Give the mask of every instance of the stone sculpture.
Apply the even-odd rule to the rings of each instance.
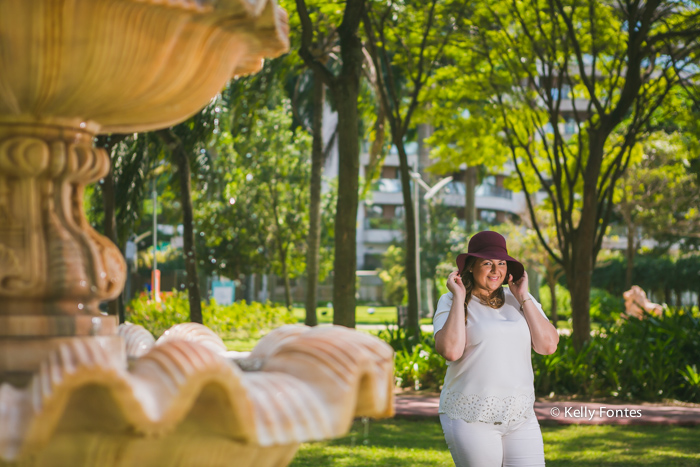
[[[220,339],[195,324],[176,328],[156,342],[145,330],[136,327],[117,329],[116,317],[101,314],[97,305],[120,294],[125,280],[125,263],[118,248],[90,227],[83,212],[83,190],[109,172],[108,154],[93,147],[93,138],[100,133],[131,133],[166,127],[182,121],[202,108],[232,76],[258,71],[264,57],[275,57],[288,49],[286,13],[271,0],[0,0],[0,297],[0,466],[96,465],[103,466],[195,465],[280,466],[287,465],[300,442],[337,436],[347,431],[354,416],[390,416],[392,412],[392,350],[380,340],[345,329],[282,328],[264,339],[250,357],[236,364],[223,354]]]
[[[623,293],[623,295],[625,302],[625,313],[624,317],[634,317],[640,319],[644,318],[644,311],[653,315],[661,315],[663,312],[663,307],[660,305],[649,301],[645,292],[641,287],[635,285],[631,287],[631,289]]]

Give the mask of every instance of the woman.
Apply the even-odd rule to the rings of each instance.
[[[440,419],[448,446],[457,467],[520,467],[545,465],[542,436],[533,408],[535,398],[530,348],[541,354],[552,354],[556,349],[559,337],[556,330],[548,320],[540,305],[528,292],[528,277],[521,263],[508,255],[505,238],[496,232],[485,231],[475,234],[469,241],[468,252],[457,257],[458,272],[450,273],[447,283],[448,293],[440,297],[433,320],[437,352],[449,361],[440,401]]]

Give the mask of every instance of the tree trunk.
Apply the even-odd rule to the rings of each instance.
[[[363,0],[348,0],[342,22],[338,30],[342,63],[341,73],[334,81],[332,89],[338,113],[339,185],[335,221],[335,249],[333,287],[334,324],[355,328],[356,257],[356,228],[359,193],[359,123],[358,102],[361,72],[364,60],[362,42],[358,34],[358,28],[364,4]]]
[[[633,230],[628,229],[627,255],[626,262],[625,286],[625,290],[630,290],[633,284],[634,265],[634,261],[636,252],[635,241],[633,235]]]
[[[575,349],[579,351],[590,338],[590,293],[592,273],[597,253],[595,242],[598,221],[597,212],[598,208],[597,185],[602,162],[605,139],[597,131],[589,130],[589,159],[584,171],[583,202],[578,227],[572,232],[571,259],[566,266],[566,276],[567,284],[571,293],[572,307],[572,336]]]
[[[246,282],[245,299],[248,304],[252,303],[255,299],[255,292],[256,276],[253,272],[246,275]]]
[[[104,177],[102,187],[104,215],[104,235],[117,245],[116,218],[115,194],[113,170],[111,163],[110,169],[108,174]],[[121,294],[114,300],[108,302],[108,313],[111,315],[117,315],[120,323],[125,321],[124,310],[121,301],[122,296]],[[110,155],[111,151],[111,145],[104,148]],[[132,273],[127,270],[127,275]]]
[[[356,256],[356,224],[358,204],[359,174],[359,149],[357,141],[357,109],[356,102],[351,95],[345,95],[340,99],[336,99],[338,110],[339,166],[339,181],[335,220],[335,247],[333,289],[334,324],[355,328],[355,296]]]
[[[197,269],[197,258],[194,243],[193,205],[191,195],[191,170],[188,156],[178,137],[168,129],[156,132],[164,141],[171,151],[177,165],[180,181],[180,193],[183,212],[183,239],[189,303],[190,307],[190,321],[203,324],[201,301],[200,284]]]
[[[414,212],[410,180],[411,180],[407,156],[403,142],[403,135],[398,134],[398,129],[392,123],[392,140],[398,151],[402,184],[402,190],[404,206],[405,234],[405,276],[407,281],[408,301],[407,318],[406,322],[408,335],[419,338],[420,334],[418,302],[416,259],[417,255],[416,246],[416,235],[415,231],[416,221],[416,213]]]
[[[469,234],[473,233],[476,227],[476,197],[477,175],[477,166],[471,166],[466,169],[465,174],[465,211],[466,233]]]
[[[285,293],[285,305],[291,314],[293,302],[292,301],[291,290],[288,271],[286,260],[287,256],[286,248],[282,248],[280,252],[280,256],[282,267],[283,282]]]
[[[359,167],[358,112],[357,103],[359,87],[359,73],[357,80],[345,80],[349,84],[336,86],[334,90],[335,100],[338,110],[338,127],[339,181],[335,220],[335,247],[333,289],[334,324],[354,328],[355,324],[356,262],[356,228],[358,204],[359,176]]]
[[[115,245],[119,246],[116,225],[116,198],[113,167],[111,162],[108,174],[103,178],[102,191],[104,215],[104,235],[112,241]],[[125,135],[103,135],[98,138],[97,145],[104,148],[111,161],[112,149],[127,136]],[[116,299],[108,303],[108,314],[117,316],[120,323],[125,322],[125,309],[121,293]],[[132,273],[127,270],[127,275]]]
[[[623,198],[621,209],[622,213],[627,229],[626,267],[625,282],[625,290],[630,290],[633,284],[634,264],[634,260],[636,252],[635,237],[635,233],[636,229],[632,217],[629,204],[627,204],[627,200]],[[624,193],[624,184],[622,187]]]
[[[306,315],[305,324],[309,326],[314,326],[318,324],[316,311],[319,262],[321,212],[321,178],[323,166],[324,152],[323,129],[323,113],[325,101],[325,87],[319,76],[314,76],[313,112],[312,130],[313,136],[310,188],[309,220],[310,224],[307,242],[306,268],[307,274],[307,284],[305,302]]]
[[[556,280],[553,275],[549,274],[547,276],[547,282],[550,293],[550,308],[551,320],[556,329],[558,321],[558,315],[556,293]]]

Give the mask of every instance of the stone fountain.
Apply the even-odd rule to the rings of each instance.
[[[379,340],[342,328],[283,327],[266,336],[247,359],[228,359],[222,342],[210,330],[198,325],[178,325],[156,342],[143,328],[117,325],[116,317],[101,314],[98,303],[115,298],[122,291],[127,267],[117,247],[90,227],[83,212],[83,188],[104,176],[110,167],[107,153],[92,146],[96,134],[140,132],[166,127],[182,121],[202,108],[232,76],[258,71],[264,58],[277,56],[288,49],[286,13],[271,0],[0,0],[0,327],[0,466],[88,465],[93,466],[203,465],[287,466],[301,442],[342,436],[356,416],[384,417],[392,415],[392,350]]]

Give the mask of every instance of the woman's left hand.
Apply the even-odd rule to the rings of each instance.
[[[513,281],[513,277],[512,274],[509,274],[508,283],[509,288],[511,292],[520,304],[525,299],[529,297],[529,288],[528,277],[527,272],[524,272],[522,277],[517,281]]]

